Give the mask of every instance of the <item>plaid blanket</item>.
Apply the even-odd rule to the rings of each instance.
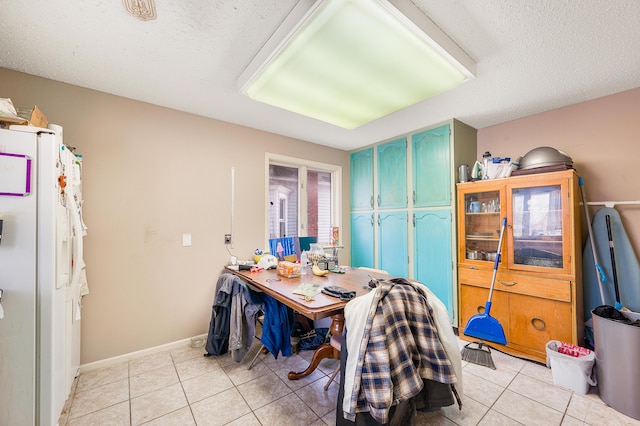
[[[404,280],[386,281],[379,285],[377,299],[372,305],[372,309],[369,313],[359,351],[358,358],[353,392],[351,393],[349,410],[344,413],[348,420],[355,421],[355,413],[368,411],[375,420],[383,424],[388,422],[389,408],[418,394],[423,386],[423,378],[449,384],[456,382],[455,372],[439,339],[425,293],[416,285]]]

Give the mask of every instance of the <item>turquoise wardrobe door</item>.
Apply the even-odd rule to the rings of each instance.
[[[379,212],[379,254],[378,261],[379,269],[386,270],[390,275],[407,278],[408,276],[408,237],[407,224],[408,220],[406,211],[398,212]]]
[[[377,151],[378,199],[378,205],[380,209],[399,208],[407,208],[407,167],[406,162],[407,158],[406,137],[377,146]]]
[[[364,213],[351,213],[351,267],[367,267],[374,268],[374,239],[373,212],[368,212]]]
[[[450,208],[441,210],[414,211],[414,278],[424,284],[442,301],[447,308],[452,322],[453,320],[454,307],[453,294],[454,285],[453,281],[452,246],[452,221]]]
[[[350,156],[350,194],[351,210],[369,210],[373,209],[373,192],[374,188],[373,171],[373,148],[369,148],[364,150],[352,153]]]
[[[413,197],[414,207],[447,206],[451,205],[451,180],[450,147],[450,125],[445,125],[440,127],[417,134],[412,137],[412,155]]]

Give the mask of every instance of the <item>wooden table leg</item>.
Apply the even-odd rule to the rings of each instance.
[[[317,348],[307,369],[301,372],[294,372],[292,371],[288,373],[288,380],[298,380],[311,374],[318,366],[321,360],[328,358],[340,359],[340,352],[329,344],[329,343],[325,343]],[[330,329],[332,335],[341,335],[344,327],[344,314],[342,313],[336,314],[331,316],[332,322]]]

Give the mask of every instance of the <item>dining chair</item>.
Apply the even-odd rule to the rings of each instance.
[[[338,335],[332,335],[329,342],[331,346],[339,352],[341,351],[342,334]],[[324,390],[327,391],[329,387],[336,377],[340,370],[340,363],[338,365],[332,374],[329,380],[324,387]],[[383,270],[366,267],[359,267],[358,269],[366,270],[375,273],[386,275],[388,275],[388,272]]]
[[[384,270],[367,267],[358,267],[358,269],[364,270],[372,272],[381,274],[388,275],[388,272]]]
[[[342,338],[342,334],[337,335],[332,335],[329,342],[331,346],[340,352],[341,348]],[[324,386],[324,390],[327,391],[329,387],[336,377],[340,370],[340,362],[337,366],[333,372],[328,381]]]

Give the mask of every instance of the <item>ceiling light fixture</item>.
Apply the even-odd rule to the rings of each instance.
[[[154,2],[153,0],[122,0],[126,10],[129,14],[139,19],[144,21],[156,19],[156,12]]]
[[[240,76],[238,82],[239,90],[253,99],[348,129],[352,129],[456,87],[474,76],[476,63],[409,0],[301,0]]]

